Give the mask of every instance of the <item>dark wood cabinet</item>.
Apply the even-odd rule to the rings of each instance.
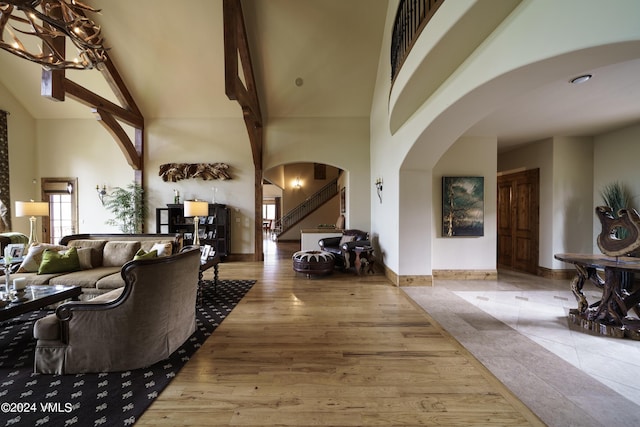
[[[208,211],[208,216],[199,218],[198,230],[201,245],[211,245],[218,255],[222,257],[229,255],[230,245],[230,212],[229,208],[222,204],[209,204]],[[166,208],[156,208],[156,233],[182,233],[185,245],[189,245],[193,243],[193,237],[194,229],[193,218],[184,218],[184,204],[168,204]]]

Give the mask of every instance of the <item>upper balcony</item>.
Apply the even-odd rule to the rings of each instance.
[[[518,5],[523,0],[457,0],[453,1],[437,0],[400,0],[394,24],[391,46],[391,73],[392,85],[389,99],[390,121],[390,130],[394,134],[463,63]]]

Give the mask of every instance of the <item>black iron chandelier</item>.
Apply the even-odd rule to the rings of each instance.
[[[0,48],[33,62],[39,63],[47,69],[91,69],[106,61],[107,59],[100,26],[85,16],[85,12],[100,12],[98,10],[74,0],[13,0],[11,1],[0,1]],[[65,52],[66,39],[69,39],[78,50],[78,58],[67,59]],[[21,36],[25,41],[34,37],[38,39],[32,49],[21,42]]]

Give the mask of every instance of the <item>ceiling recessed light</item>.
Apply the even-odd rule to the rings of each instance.
[[[577,84],[583,83],[587,81],[592,78],[592,75],[590,74],[586,74],[574,78],[570,80],[570,83]]]

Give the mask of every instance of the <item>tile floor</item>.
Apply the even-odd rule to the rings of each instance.
[[[567,280],[554,280],[512,272],[501,272],[496,281],[470,281],[436,280],[433,287],[404,287],[404,291],[505,384],[549,426],[607,426],[640,425],[640,341],[594,336],[568,329],[567,318],[568,310],[577,306]],[[590,303],[599,300],[600,290],[586,283],[584,291]]]

